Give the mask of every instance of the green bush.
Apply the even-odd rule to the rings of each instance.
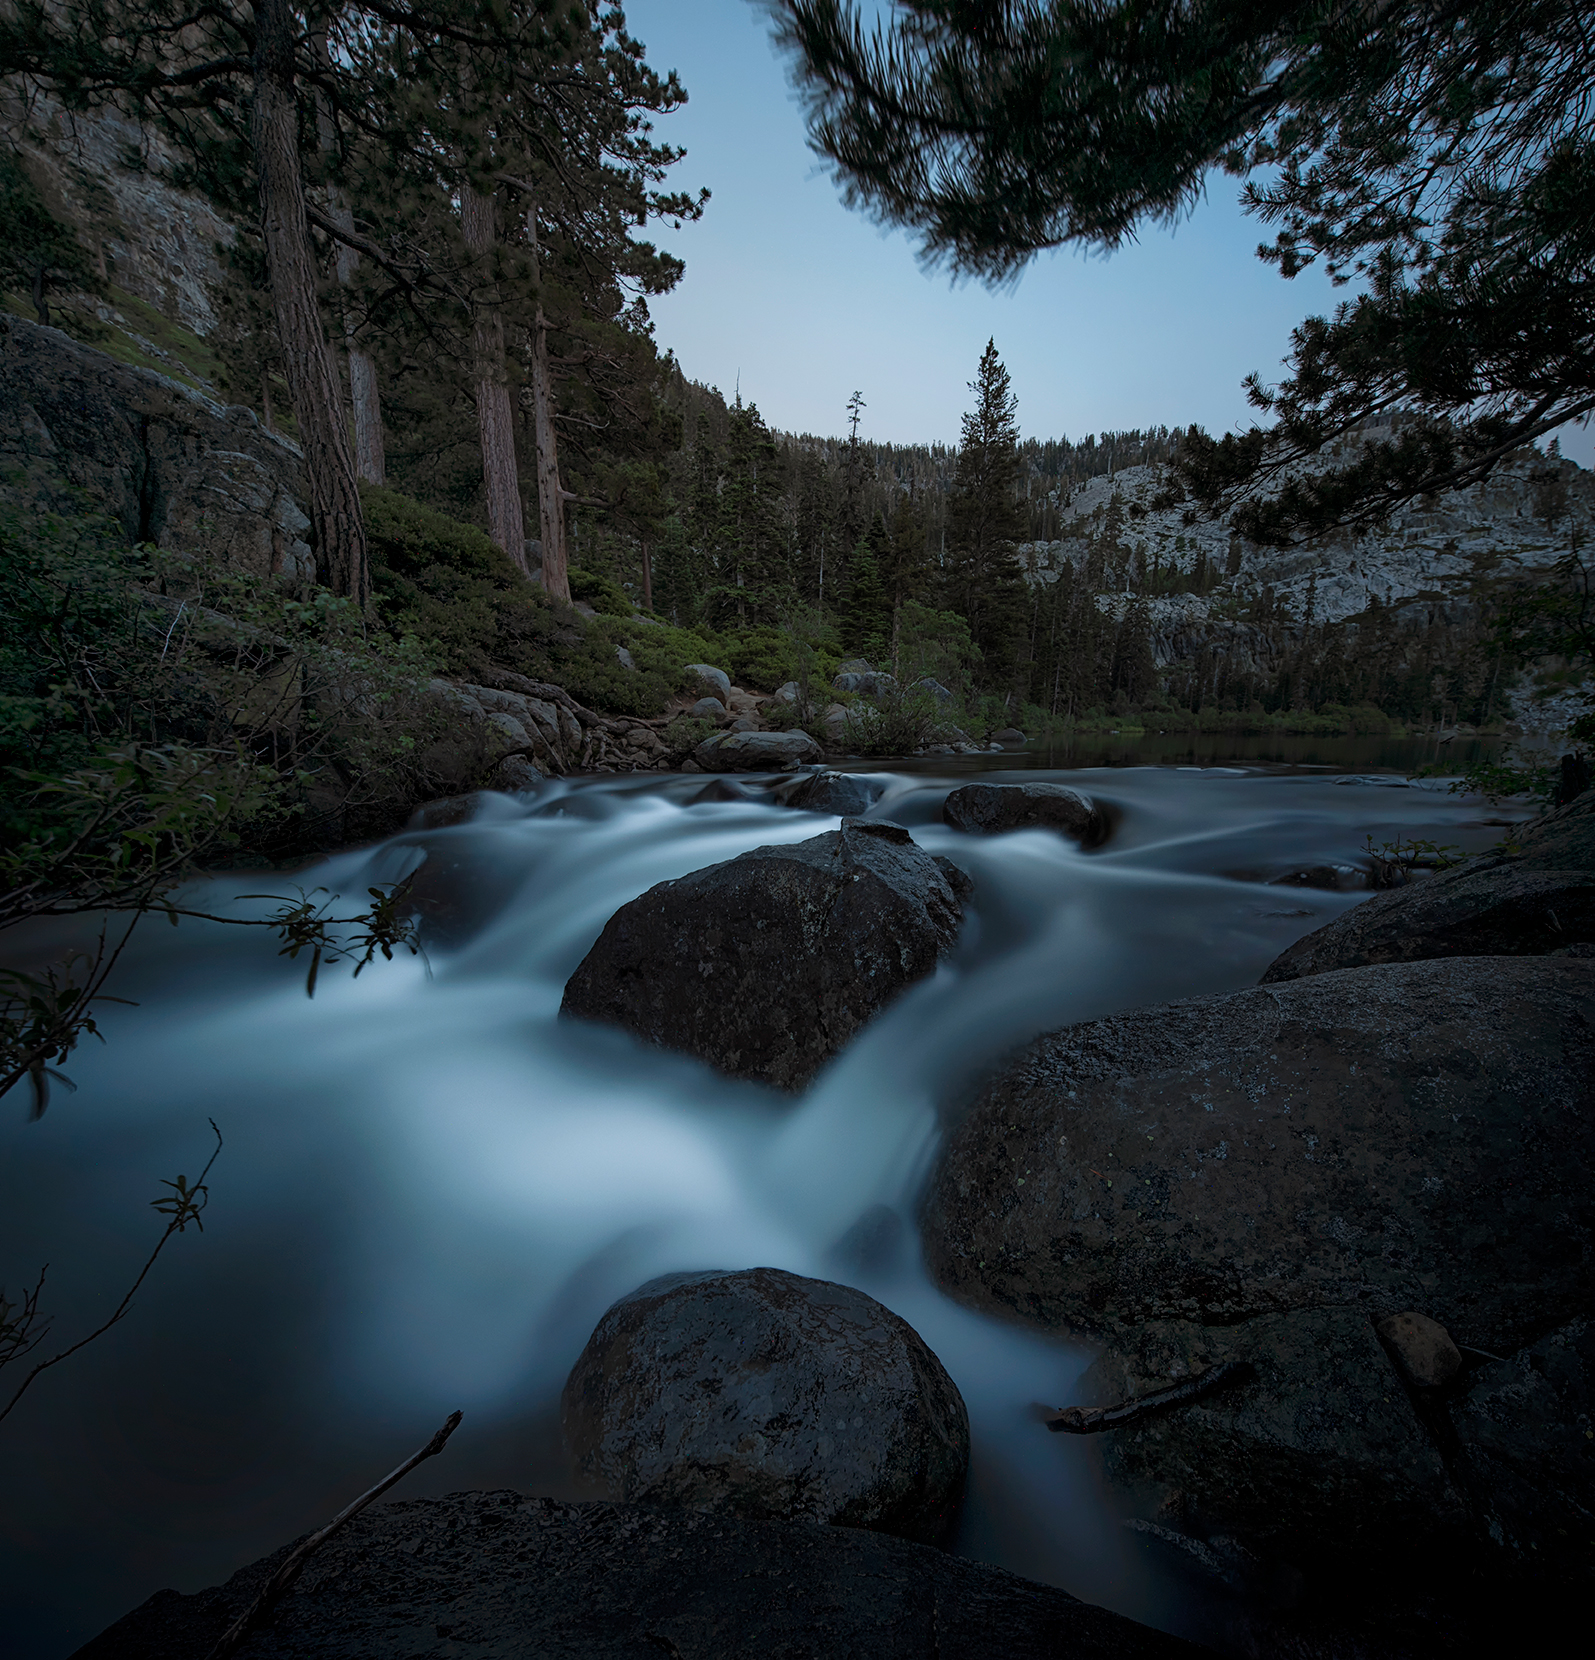
[[[635,608],[630,598],[620,586],[610,578],[572,566],[567,573],[572,599],[591,605],[600,614],[629,619],[634,614]]]

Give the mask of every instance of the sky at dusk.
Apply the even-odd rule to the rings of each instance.
[[[687,262],[687,276],[674,293],[651,303],[660,344],[673,350],[688,376],[755,403],[771,424],[787,431],[842,433],[848,394],[860,389],[868,405],[860,433],[882,441],[956,441],[981,349],[992,336],[1012,375],[1025,436],[1078,438],[1102,430],[1196,422],[1215,432],[1249,421],[1241,380],[1252,369],[1276,379],[1292,327],[1306,315],[1331,309],[1339,295],[1317,271],[1287,282],[1254,254],[1264,228],[1239,210],[1234,179],[1213,177],[1206,202],[1174,230],[1148,228],[1140,242],[1106,258],[1065,251],[1041,256],[1012,289],[997,292],[921,270],[911,239],[843,206],[836,187],[806,144],[802,115],[761,9],[745,0],[628,0],[626,18],[657,69],[677,69],[691,101],[658,125],[657,136],[689,151],[673,176],[679,186],[713,192],[702,222],[657,237]],[[1590,465],[1591,432],[1565,435],[1565,451]]]

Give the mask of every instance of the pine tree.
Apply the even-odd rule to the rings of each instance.
[[[1025,587],[1012,553],[1025,528],[1025,515],[1017,496],[1018,452],[1017,401],[1007,372],[991,339],[981,357],[976,379],[970,383],[976,406],[964,415],[955,474],[947,505],[948,551],[943,577],[948,603],[968,619],[973,637],[983,656],[987,690],[1008,694],[1023,664],[1023,637],[1027,616]]]

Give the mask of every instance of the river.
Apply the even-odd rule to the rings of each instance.
[[[564,983],[616,908],[648,887],[759,845],[818,835],[837,821],[773,806],[753,779],[747,801],[696,802],[702,777],[607,777],[551,783],[533,798],[488,797],[474,819],[334,856],[291,879],[254,873],[197,885],[189,902],[239,913],[267,908],[247,894],[323,886],[353,896],[422,865],[446,927],[419,958],[323,974],[315,999],[266,936],[206,923],[146,924],[113,987],[137,1006],[111,1005],[68,1069],[77,1085],[31,1125],[17,1095],[0,1109],[0,1271],[11,1294],[46,1261],[58,1337],[71,1340],[113,1307],[158,1232],[157,1183],[205,1162],[214,1118],[225,1137],[202,1233],[176,1238],[121,1327],[41,1380],[0,1431],[0,1629],[15,1660],[56,1660],[157,1589],[203,1587],[326,1518],[461,1407],[465,1426],[396,1496],[498,1486],[576,1496],[558,1441],[557,1394],[592,1325],[613,1298],[664,1271],[763,1264],[856,1284],[904,1315],[934,1348],[963,1391],[973,1424],[972,1486],[955,1548],[1172,1628],[1182,1623],[1178,1594],[1149,1575],[1096,1489],[1090,1447],[1040,1428],[1033,1403],[1065,1404],[1089,1357],[1085,1349],[970,1314],[938,1294],[920,1271],[912,1218],[944,1122],[998,1057],[1038,1032],[1119,1009],[1250,985],[1281,949],[1367,895],[1291,883],[1306,868],[1357,867],[1367,841],[1420,837],[1478,852],[1528,811],[1407,785],[1387,747],[1380,758],[1307,763],[1037,769],[1038,757],[938,758],[894,769],[872,814],[906,824],[926,850],[954,857],[976,880],[956,956],[887,1011],[796,1102],[556,1014]],[[1043,831],[974,839],[940,824],[941,797],[976,769],[987,779],[1051,777],[1088,791],[1112,809],[1113,837],[1091,853]]]

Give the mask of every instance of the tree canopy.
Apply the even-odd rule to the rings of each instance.
[[[1274,0],[905,0],[873,27],[850,0],[775,0],[776,23],[808,102],[811,137],[854,205],[919,234],[926,259],[992,282],[1010,278],[1041,250],[1073,242],[1112,250],[1146,224],[1170,223],[1197,201],[1214,171],[1244,178],[1242,200],[1273,232],[1259,252],[1289,278],[1315,262],[1357,291],[1330,318],[1310,317],[1295,331],[1286,379],[1275,387],[1250,378],[1251,400],[1274,424],[1218,439],[1188,439],[1180,471],[1208,507],[1235,505],[1244,534],[1275,543],[1344,523],[1370,523],[1403,499],[1481,477],[1506,455],[1595,409],[1595,62],[1585,8],[1574,0],[1316,0],[1292,4]],[[1301,464],[1372,417],[1401,412],[1391,431],[1335,467]]]

